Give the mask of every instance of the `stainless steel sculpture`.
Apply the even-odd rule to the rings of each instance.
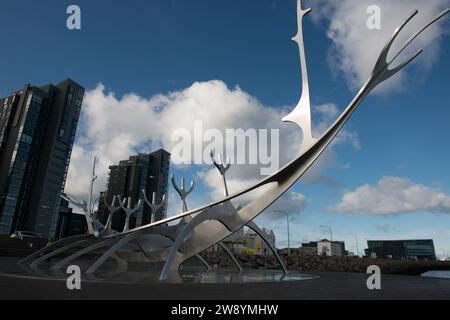
[[[224,194],[227,198],[229,195],[226,178],[226,173],[231,167],[230,161],[228,158],[225,165],[222,158],[222,154],[219,154],[219,162],[216,161],[215,156],[215,150],[210,150],[210,156],[213,163],[221,175],[223,179],[224,189]],[[264,232],[251,220],[246,226],[251,229],[266,243],[277,260],[284,273],[287,274],[287,270],[283,261],[279,255],[276,249],[270,242],[267,238]],[[226,252],[238,269],[241,273],[243,269],[240,265],[238,261],[231,251],[220,241],[219,246]],[[236,209],[236,210],[240,210],[240,206]],[[240,230],[239,229],[234,231],[236,232]]]
[[[183,176],[182,179],[181,186],[178,186],[174,175],[172,175],[172,183],[174,188],[179,195],[182,202],[182,212],[184,212],[188,211],[186,201],[187,196],[189,196],[192,192],[195,186],[195,182],[191,181],[190,187],[188,191],[186,188],[186,184],[185,179]]]
[[[133,209],[132,204],[132,198],[130,197],[127,198],[122,201],[121,197],[119,195],[119,203],[122,209],[125,213],[126,215],[125,224],[123,229],[123,233],[129,230],[130,219],[142,206],[142,201],[140,198],[138,203]]]
[[[95,169],[97,161],[97,157],[94,157],[93,162],[92,172],[90,184],[90,190],[87,204],[88,208],[87,212],[85,212],[87,219],[91,220],[87,224],[89,232],[89,233],[93,232],[96,236],[98,231],[93,226],[94,223],[91,217],[92,217],[93,213],[93,206],[92,202],[93,190],[94,183],[97,179],[98,178],[96,174],[95,173]]]
[[[294,110],[282,120],[285,122],[291,122],[296,124],[301,128],[303,135],[302,147],[301,150],[305,150],[315,142],[315,140],[312,135],[312,129],[311,110],[309,86],[309,82],[305,49],[304,45],[303,22],[304,16],[311,12],[311,8],[305,9],[302,8],[302,1],[298,0],[297,7],[297,15],[298,31],[296,35],[292,40],[298,44],[299,48],[301,66],[302,80],[302,93],[298,104]]]
[[[388,62],[387,56],[393,43],[402,29],[419,12],[415,10],[396,30],[381,53],[369,78],[340,116],[319,139],[312,138],[311,129],[311,111],[302,24],[304,16],[312,10],[302,8],[301,0],[298,0],[298,32],[294,40],[299,44],[303,85],[302,96],[296,108],[283,120],[295,123],[303,130],[303,142],[298,156],[277,172],[257,183],[230,196],[225,186],[225,196],[222,200],[208,204],[193,210],[188,210],[185,200],[190,191],[186,191],[184,186],[176,189],[183,202],[182,213],[130,230],[115,234],[108,232],[97,238],[90,235],[64,239],[49,248],[44,249],[23,260],[22,264],[34,266],[70,248],[81,247],[79,251],[60,261],[50,269],[57,270],[75,259],[93,251],[104,250],[102,256],[87,269],[86,273],[93,273],[110,257],[117,256],[128,261],[138,254],[150,261],[163,262],[164,266],[160,274],[160,280],[180,281],[179,270],[183,262],[195,256],[223,240],[244,226],[254,227],[253,220],[285,193],[310,168],[336,136],[365,97],[377,86],[387,80],[406,66],[420,54],[422,49],[393,69],[388,69],[399,55],[414,39],[428,27],[449,12],[449,9],[445,10],[414,34]],[[261,194],[254,200],[242,207],[236,207],[230,202],[255,190],[260,190]],[[225,166],[219,168],[226,187]],[[168,225],[178,220],[178,224]]]
[[[151,223],[153,223],[155,222],[157,213],[165,206],[166,200],[166,195],[163,195],[161,202],[158,205],[156,202],[156,193],[153,193],[152,196],[152,201],[149,201],[146,194],[145,190],[142,190],[142,192],[144,199],[145,202],[150,209],[151,211]]]
[[[226,177],[226,173],[230,168],[231,166],[229,158],[227,158],[226,165],[223,161],[222,158],[222,154],[219,154],[219,162],[216,161],[215,156],[215,151],[211,150],[210,152],[210,156],[213,163],[217,169],[220,173],[223,179],[224,189],[224,196],[227,197],[229,196],[229,193],[227,185]]]
[[[66,195],[62,195],[61,197],[70,203],[74,206],[82,210],[85,216],[87,228],[88,228],[88,234],[98,236],[99,232],[103,227],[93,216],[92,199],[93,189],[94,183],[98,177],[97,177],[95,173],[95,169],[97,161],[97,157],[94,157],[93,160],[92,172],[89,189],[90,190],[88,198],[88,202],[84,201],[80,202]]]
[[[116,202],[118,199],[117,195],[114,196],[110,205],[108,202],[105,194],[103,199],[105,206],[108,210],[109,213],[107,221],[105,226],[103,230],[103,234],[108,235],[113,234],[112,225],[113,216],[118,212],[121,210],[121,206],[115,206]]]

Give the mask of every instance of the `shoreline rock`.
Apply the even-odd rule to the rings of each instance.
[[[368,267],[372,265],[378,265],[384,274],[420,275],[428,271],[441,270],[450,270],[450,262],[432,261],[389,260],[354,257],[338,257],[312,256],[289,256],[283,255],[282,257],[288,270],[303,271],[343,272],[354,273],[366,273]],[[242,255],[236,255],[236,257],[244,269],[278,269],[279,266],[274,256]],[[212,265],[216,265],[220,267],[232,267],[233,263],[224,252],[206,252],[201,255]]]

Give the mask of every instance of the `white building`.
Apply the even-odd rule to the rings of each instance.
[[[244,230],[243,228],[223,241],[223,243],[227,245],[232,252],[236,254],[245,254],[268,255],[273,255],[269,245],[257,234],[253,230],[249,229]],[[275,249],[276,238],[273,230],[263,228],[262,230],[266,238]],[[216,246],[211,249],[216,251],[221,249]]]
[[[330,241],[326,239],[322,240],[317,243],[317,250],[319,255],[328,256],[336,256],[340,257],[345,256],[345,242],[341,241]]]
[[[247,253],[251,253],[261,255],[272,255],[270,247],[261,237],[252,230],[248,229],[245,233],[244,238],[244,248],[242,248],[241,252],[244,253],[245,249],[249,249]],[[275,246],[276,239],[273,230],[263,228],[262,230],[265,237],[274,248]]]

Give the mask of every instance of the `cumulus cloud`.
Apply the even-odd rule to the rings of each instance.
[[[81,122],[71,161],[66,190],[77,196],[86,196],[88,187],[89,175],[93,155],[97,155],[99,159],[97,170],[99,177],[96,191],[104,189],[109,165],[116,163],[137,152],[149,152],[156,148],[163,147],[170,151],[175,144],[171,138],[173,132],[179,129],[186,129],[193,138],[194,122],[202,121],[204,129],[214,128],[224,132],[226,128],[253,128],[258,129],[281,128],[282,124],[280,120],[284,113],[282,109],[269,108],[262,105],[253,97],[237,87],[231,89],[221,81],[209,81],[207,82],[195,83],[186,89],[162,95],[156,95],[147,99],[132,93],[117,98],[113,92],[106,92],[104,85],[100,84],[93,90],[87,92],[82,111]],[[283,140],[291,142],[283,146],[283,155],[288,158],[299,144],[301,137],[296,128],[284,126],[280,133]],[[248,170],[246,177],[256,174],[256,170]],[[205,146],[204,141],[191,141],[201,145]],[[176,161],[177,154],[173,154],[172,159]]]
[[[172,140],[172,132],[182,129],[193,138],[192,143],[197,143],[208,152],[207,143],[194,134],[196,122],[201,121],[204,130],[215,129],[225,135],[226,129],[279,129],[280,138],[268,141],[268,149],[279,150],[279,165],[284,165],[298,153],[301,140],[301,131],[296,126],[283,124],[280,119],[289,112],[287,107],[269,107],[262,104],[255,98],[238,87],[230,88],[222,81],[197,82],[184,89],[166,94],[159,94],[149,98],[144,98],[132,93],[119,97],[100,84],[93,90],[87,91],[82,111],[79,130],[73,152],[65,191],[78,198],[86,198],[87,194],[92,156],[96,155],[99,159],[97,166],[98,179],[95,188],[95,194],[105,189],[109,166],[127,158],[131,155],[140,152],[148,152],[161,147],[171,151],[177,142]],[[261,163],[250,165],[234,165],[227,174],[230,192],[235,192],[261,179]],[[210,164],[206,166],[178,166],[182,169],[190,168],[191,177],[196,177],[211,190],[209,198],[216,199],[222,196],[223,190],[221,177]],[[337,116],[338,111],[336,105],[318,106],[314,116],[318,134]],[[324,179],[323,169],[337,162],[332,149],[321,158],[305,179],[311,181]],[[303,202],[292,193],[279,201],[289,210],[291,202],[301,209]],[[348,131],[343,131],[337,143],[345,143],[358,144],[356,135]],[[248,147],[237,143],[236,149]],[[172,154],[172,160],[177,160],[177,154]],[[225,151],[218,149],[217,153]]]
[[[385,216],[418,212],[445,213],[450,213],[450,196],[439,190],[433,189],[405,178],[397,177],[383,177],[377,184],[373,186],[366,184],[352,191],[345,193],[340,203],[329,208],[331,211],[352,214],[364,214]]]
[[[339,1],[319,0],[310,2],[314,12],[311,16],[316,23],[326,22],[327,36],[333,42],[328,54],[329,63],[335,73],[344,76],[351,89],[357,89],[367,80],[379,54],[397,26],[401,24],[404,20],[414,9],[418,9],[419,13],[400,34],[393,47],[391,53],[397,49],[416,31],[444,9],[450,6],[450,0],[431,0],[427,1],[417,0],[343,0]],[[415,65],[420,68],[422,75],[436,62],[439,56],[442,36],[449,32],[445,23],[438,22],[422,34],[406,54],[411,55],[412,51],[422,47],[426,51],[416,60]],[[369,30],[367,26],[367,19],[371,16],[365,12],[370,5],[377,5],[381,10],[381,29]],[[405,74],[402,72],[389,81],[389,86],[381,86],[377,92],[382,93],[394,90],[403,89]],[[406,57],[402,54],[396,62],[400,62]]]

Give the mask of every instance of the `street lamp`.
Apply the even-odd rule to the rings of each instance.
[[[352,233],[349,233],[355,238],[356,244],[356,256],[359,256],[359,251],[358,238],[356,234]]]
[[[333,242],[333,238],[332,229],[330,226],[327,226],[321,225],[320,228],[327,229],[328,229],[331,237],[331,242]]]
[[[288,242],[288,255],[289,257],[291,252],[290,247],[290,217],[288,213],[280,210],[276,210],[273,212],[276,212],[281,213],[286,215],[287,221],[287,226]]]

